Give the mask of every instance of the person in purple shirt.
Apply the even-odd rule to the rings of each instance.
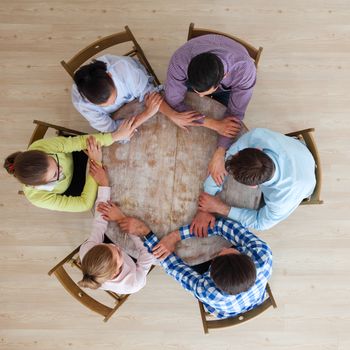
[[[242,120],[251,97],[256,80],[256,68],[253,60],[242,45],[229,38],[219,35],[205,35],[190,40],[178,49],[173,55],[169,64],[165,86],[165,99],[172,108],[179,112],[189,111],[191,108],[184,103],[185,95],[188,90],[196,92],[200,96],[210,96],[227,106],[224,120],[216,120],[206,116],[196,124],[214,130],[219,134],[218,147],[209,165],[209,172],[217,183],[221,182],[227,174],[220,161],[226,150],[232,143],[232,139],[240,130]],[[193,120],[188,118],[183,118],[179,115],[170,119],[181,128],[186,128],[194,125]]]

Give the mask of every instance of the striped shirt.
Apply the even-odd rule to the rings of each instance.
[[[256,267],[257,277],[255,283],[249,290],[235,295],[231,295],[218,289],[210,276],[210,270],[202,275],[196,272],[175,254],[170,254],[167,258],[160,262],[166,273],[172,277],[204,304],[206,310],[217,318],[226,318],[233,317],[241,313],[252,309],[261,304],[265,299],[265,295],[266,285],[271,275],[272,269],[272,252],[266,243],[253,234],[236,222],[228,219],[221,218],[216,221],[214,229],[208,229],[208,236],[218,235],[231,242],[238,251],[251,257]],[[190,231],[190,225],[179,228],[181,239],[195,238]],[[150,252],[159,241],[153,233],[144,243]]]

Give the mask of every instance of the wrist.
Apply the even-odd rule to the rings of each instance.
[[[224,203],[223,203],[219,206],[218,210],[218,214],[226,217],[228,216],[230,209],[230,207]]]
[[[113,142],[117,142],[120,141],[120,136],[118,132],[118,129],[116,130],[113,132],[112,132],[111,136],[112,134],[112,138]]]
[[[212,130],[217,131],[219,123],[220,122],[212,118],[207,117],[203,119],[205,120],[204,121],[202,125]]]
[[[215,151],[214,156],[220,157],[220,158],[225,156],[226,150],[224,147],[220,146],[219,145]]]
[[[145,225],[144,225],[143,229],[142,227],[140,234],[142,234],[140,235],[144,237],[151,233],[152,233],[151,229]]]
[[[176,243],[180,241],[181,239],[180,231],[179,230],[175,230],[177,231],[174,231],[169,234],[171,237],[174,243]]]

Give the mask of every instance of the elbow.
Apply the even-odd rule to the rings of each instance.
[[[259,231],[262,231],[267,230],[271,228],[277,224],[277,222],[265,222],[257,221],[250,226],[250,227]]]

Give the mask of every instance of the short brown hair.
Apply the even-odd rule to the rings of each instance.
[[[16,152],[10,155],[5,159],[4,166],[8,173],[14,176],[22,183],[26,185],[34,186],[43,184],[47,183],[44,180],[46,174],[49,166],[48,155],[44,152],[37,150],[31,150],[23,152]]]
[[[226,171],[233,176],[235,180],[242,184],[252,186],[259,185],[271,179],[274,173],[275,169],[272,159],[268,156],[262,151],[258,149],[254,148],[247,148],[240,151],[236,154],[226,160],[225,165]]]
[[[112,279],[117,270],[117,260],[113,256],[111,249],[105,244],[98,244],[89,250],[84,257],[82,261],[81,267],[83,274],[83,279],[77,283],[78,285],[84,288],[88,288],[95,289],[99,288],[102,284],[108,280]]]
[[[210,269],[210,276],[218,288],[231,295],[235,295],[246,291],[255,284],[256,276],[256,268],[254,262],[248,255],[231,253],[231,254],[219,255],[213,259]]]

